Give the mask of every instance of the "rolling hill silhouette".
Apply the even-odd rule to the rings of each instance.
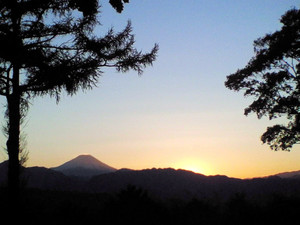
[[[277,176],[265,178],[244,179],[230,178],[222,175],[208,176],[191,172],[192,171],[176,170],[171,168],[163,169],[157,169],[138,170],[119,170],[113,173],[96,176],[89,180],[88,185],[93,192],[117,192],[125,188],[129,185],[133,185],[149,191],[153,196],[161,198],[170,198],[191,199],[196,198],[200,199],[207,198],[216,198],[221,200],[225,200],[237,193],[243,193],[252,198],[258,198],[262,195],[282,194],[285,195],[300,195],[300,179],[283,179]]]
[[[300,169],[299,171],[285,172],[276,174],[273,176],[277,176],[283,178],[289,178],[300,179]]]
[[[282,178],[279,176],[273,176],[261,178],[245,179],[230,178],[226,176],[217,175],[215,176],[207,176],[189,171],[169,168],[163,169],[155,169],[135,170],[125,169],[117,170],[88,155],[82,155],[55,168],[34,167],[22,168],[21,179],[24,186],[30,188],[36,188],[44,190],[51,190],[74,191],[94,193],[116,193],[127,188],[130,185],[146,190],[154,197],[165,199],[169,198],[190,199],[197,198],[201,199],[206,198],[212,198],[221,200],[225,200],[237,193],[243,193],[252,198],[259,198],[262,196],[276,194],[288,196],[300,196],[300,180],[295,176],[288,178]],[[7,162],[0,163],[0,186],[5,186],[7,167]]]
[[[60,172],[43,167],[22,167],[20,172],[21,172],[20,180],[21,182],[21,187],[36,188],[46,190],[51,190],[72,191],[84,191],[82,184],[82,182],[71,178],[71,177],[67,176]],[[8,161],[0,163],[0,187],[6,186],[7,180],[7,173]]]

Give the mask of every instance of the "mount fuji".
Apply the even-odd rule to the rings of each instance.
[[[57,167],[50,168],[53,170],[58,171],[68,176],[82,177],[89,178],[93,176],[108,173],[114,172],[117,170],[116,169],[100,161],[94,157],[90,155],[80,155],[75,158]]]

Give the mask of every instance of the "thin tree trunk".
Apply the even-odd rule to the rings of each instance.
[[[8,138],[7,142],[8,162],[8,185],[9,197],[12,202],[18,201],[19,197],[20,179],[19,177],[20,175],[19,148],[20,144],[20,125],[21,121],[20,108],[20,101],[21,97],[19,91],[19,69],[14,69],[13,80],[13,92],[7,97],[8,117]]]
[[[19,85],[20,81],[20,67],[19,63],[20,61],[18,53],[21,51],[22,42],[20,36],[20,16],[17,5],[17,0],[12,0],[12,11],[11,9],[12,20],[14,49],[12,49],[16,54],[14,60],[12,61],[13,69],[12,80],[11,93],[8,94],[7,98],[8,120],[8,138],[7,142],[8,162],[8,188],[9,198],[14,208],[18,203],[20,188],[20,165],[19,158],[20,136],[20,129],[21,117],[20,104],[21,94]]]

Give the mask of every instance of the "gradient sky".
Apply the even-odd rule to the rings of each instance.
[[[28,115],[24,132],[27,136],[29,155],[27,166],[41,166],[50,167],[57,166],[81,154],[90,154],[112,167],[137,169],[174,167],[192,170],[208,175],[223,174],[232,177],[246,178],[262,176],[300,169],[300,145],[295,146],[291,152],[272,152],[268,145],[263,145],[259,138],[265,129],[277,121],[258,120],[255,115],[244,117],[243,110],[252,100],[244,98],[242,93],[235,93],[225,88],[224,83],[226,76],[245,66],[248,61],[253,55],[253,41],[267,33],[273,32],[281,27],[279,20],[282,14],[293,7],[299,7],[299,0],[186,0],[132,0],[126,5],[122,14],[117,14],[106,1],[102,1],[101,26],[96,31],[99,35],[103,34],[112,26],[117,30],[124,28],[128,20],[132,20],[133,32],[136,37],[136,48],[148,52],[156,42],[160,47],[157,60],[139,77],[136,72],[118,73],[108,68],[98,82],[98,88],[70,97],[65,95],[57,106],[55,99],[46,97],[34,99]],[[7,158],[6,153],[1,151],[0,162]],[[5,138],[0,135],[1,147],[5,147]],[[1,98],[1,107],[6,102]],[[1,110],[2,116],[4,111],[3,106]]]

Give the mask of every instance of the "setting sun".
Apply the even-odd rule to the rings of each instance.
[[[194,165],[189,165],[182,168],[182,169],[191,171],[197,173],[204,174],[203,169],[198,167]]]
[[[192,159],[186,159],[178,163],[177,168],[180,169],[188,170],[193,172],[202,174],[207,175],[210,173],[208,167],[205,163],[197,161],[198,160]]]

